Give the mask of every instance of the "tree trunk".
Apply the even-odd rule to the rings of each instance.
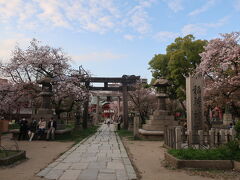
[[[85,130],[88,126],[87,121],[88,123],[88,99],[85,103],[84,101],[84,106],[83,119],[83,127]]]
[[[184,116],[187,117],[186,108],[183,102],[184,101],[179,100],[180,103],[184,111]]]

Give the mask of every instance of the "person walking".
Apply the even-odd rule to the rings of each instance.
[[[51,133],[51,139],[54,140],[55,138],[55,131],[57,127],[56,119],[55,121],[53,117],[52,117],[50,121],[48,123],[47,140],[49,140],[50,136]]]
[[[39,122],[38,123],[38,128],[37,132],[38,136],[38,139],[41,139],[43,136],[45,132],[46,127],[46,123],[45,119],[41,117]]]
[[[108,117],[107,122],[108,127],[110,127],[110,117],[109,119]]]
[[[37,130],[37,121],[36,120],[32,118],[32,121],[29,127],[28,136],[29,134],[29,141],[31,142]]]

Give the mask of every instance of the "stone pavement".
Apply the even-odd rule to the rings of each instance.
[[[132,180],[137,179],[136,174],[129,159],[125,149],[119,137],[114,130],[115,129],[112,123],[109,128],[106,124],[103,124],[95,134],[86,140],[75,145],[47,167],[38,173],[37,176],[43,177],[47,179],[70,180]]]

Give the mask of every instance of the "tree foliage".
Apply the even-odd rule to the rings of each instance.
[[[151,113],[152,110],[156,108],[157,104],[157,99],[155,93],[153,89],[144,87],[142,84],[136,84],[135,86],[136,90],[134,91],[130,91],[128,92],[129,98],[130,103],[129,106],[130,111],[134,111],[138,113],[140,116],[142,124],[143,123],[144,123]]]
[[[55,48],[45,45],[41,45],[40,42],[34,39],[30,42],[30,46],[26,49],[22,49],[17,46],[13,52],[9,63],[3,64],[2,62],[0,65],[0,72],[3,76],[5,78],[9,80],[9,83],[2,85],[2,89],[0,97],[5,99],[0,102],[0,106],[4,106],[8,105],[14,108],[14,102],[25,95],[30,93],[32,96],[32,101],[36,98],[41,90],[39,86],[38,81],[44,78],[50,78],[53,92],[53,96],[52,100],[55,109],[60,113],[65,111],[62,107],[63,101],[67,98],[73,99],[72,104],[76,101],[81,101],[85,100],[86,96],[88,95],[84,85],[82,85],[82,80],[89,77],[87,74],[79,74],[79,72],[71,68],[70,63],[70,58],[59,48]],[[12,86],[10,90],[8,86]]]
[[[200,62],[201,56],[200,58],[199,53],[203,52],[203,46],[207,44],[207,40],[195,40],[194,35],[188,35],[184,37],[180,37],[176,38],[174,42],[167,46],[166,50],[166,54],[159,54],[155,55],[149,63],[152,73],[153,79],[164,78],[170,80],[171,86],[167,89],[171,99],[179,99],[181,103],[185,100],[185,88],[186,84],[185,79],[189,74],[194,71],[197,66]]]
[[[204,47],[205,51],[200,54],[201,58],[201,63],[197,69],[197,73],[201,73],[205,78],[205,82],[206,86],[205,91],[205,96],[207,101],[207,105],[212,106],[216,106],[223,107],[227,104],[233,107],[235,113],[239,114],[238,109],[240,106],[239,100],[240,90],[240,47],[239,43],[240,37],[240,32],[236,32],[228,34],[222,34],[221,38],[217,38],[210,41],[207,46]]]

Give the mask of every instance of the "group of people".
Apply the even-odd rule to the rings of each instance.
[[[45,133],[46,128],[47,130],[47,135],[46,139],[49,140],[51,134],[51,139],[54,140],[55,138],[55,131],[57,127],[57,124],[53,117],[47,123],[45,119],[41,117],[39,121],[38,122],[34,119],[31,120],[30,124],[28,124],[28,121],[24,118],[19,122],[20,128],[18,139],[19,140],[24,140],[29,139],[31,142],[36,134],[37,139],[42,139]]]

